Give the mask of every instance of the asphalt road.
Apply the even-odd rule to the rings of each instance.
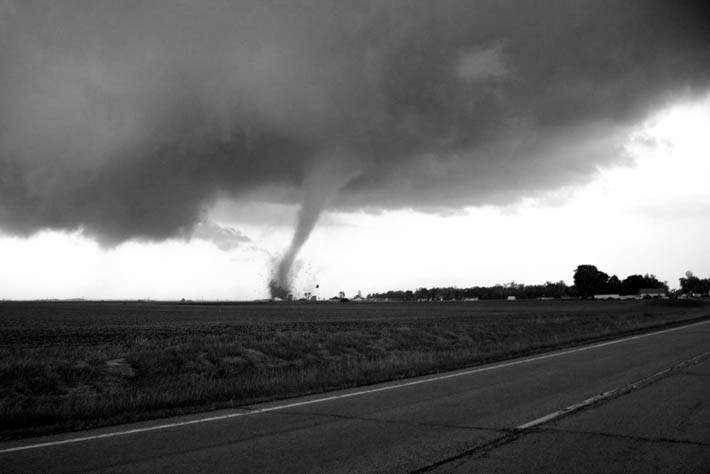
[[[440,375],[254,406],[247,410],[231,410],[43,438],[0,443],[0,471],[4,473],[91,472],[130,473],[351,472],[659,472],[710,473],[710,325],[710,321],[668,331],[557,352]],[[577,411],[549,418],[545,417],[573,406]],[[608,393],[583,407],[579,405],[602,393]]]

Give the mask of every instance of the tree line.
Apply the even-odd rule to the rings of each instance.
[[[517,299],[557,298],[590,298],[596,295],[638,295],[640,290],[653,289],[668,293],[668,285],[652,274],[634,274],[622,279],[615,275],[610,276],[593,265],[579,265],[574,272],[573,278],[574,284],[569,286],[563,281],[532,285],[520,284],[513,282],[491,286],[476,286],[467,288],[445,287],[419,288],[415,290],[394,290],[381,293],[368,294],[368,299],[386,299],[392,301],[449,301],[477,299],[482,300],[498,300],[513,297]],[[691,272],[687,272],[685,277],[680,278],[680,294],[707,295],[710,290],[710,279],[702,279],[695,276]]]
[[[610,276],[593,265],[579,265],[575,271],[573,276],[574,284],[579,295],[583,298],[587,298],[601,294],[637,295],[641,289],[658,289],[667,292],[668,288],[667,284],[658,280],[655,275],[649,274],[641,275],[637,274],[631,275],[622,280],[615,275]]]
[[[558,298],[571,296],[569,287],[562,281],[557,282],[548,282],[544,284],[532,285],[519,284],[512,282],[505,284],[498,284],[490,287],[482,286],[476,286],[467,288],[445,287],[419,288],[415,290],[393,290],[381,293],[373,293],[368,295],[368,299],[386,299],[392,301],[448,301],[478,299],[485,300],[505,299],[509,297],[523,298],[539,298],[543,297]]]

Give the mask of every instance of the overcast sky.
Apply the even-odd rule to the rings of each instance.
[[[598,1],[278,2],[0,2],[0,298],[264,298],[280,258],[290,245],[296,262],[284,282],[300,293],[320,285],[320,296],[423,286],[466,286],[510,282],[537,283],[570,278],[576,265],[590,262],[609,274],[654,273],[674,287],[686,269],[710,277],[710,255],[703,237],[708,235],[710,94],[710,9],[702,1]]]

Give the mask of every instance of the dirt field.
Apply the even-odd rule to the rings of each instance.
[[[197,304],[94,302],[0,302],[0,436],[6,438],[77,429],[209,409],[239,406],[260,401],[453,369],[579,343],[710,316],[710,306],[700,301],[541,301],[433,303],[303,303]]]

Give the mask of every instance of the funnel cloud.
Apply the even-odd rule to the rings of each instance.
[[[291,243],[285,252],[276,263],[272,278],[269,283],[269,288],[272,298],[286,298],[290,292],[291,282],[291,269],[298,253],[307,240],[315,226],[321,214],[329,202],[344,185],[350,179],[358,174],[359,160],[355,157],[351,157],[339,150],[332,150],[318,157],[311,165],[302,187],[304,191]]]
[[[343,210],[407,208],[438,211],[473,205],[508,203],[522,197],[589,181],[600,167],[625,163],[621,147],[631,128],[663,106],[707,93],[710,84],[710,14],[706,1],[537,1],[503,0],[414,2],[263,1],[145,2],[80,1],[36,2],[0,1],[0,232],[27,236],[43,229],[80,230],[108,246],[130,239],[158,240],[192,235],[217,197],[226,196],[236,201],[302,202],[293,241],[274,272],[273,288],[287,290],[291,264],[326,206]]]

